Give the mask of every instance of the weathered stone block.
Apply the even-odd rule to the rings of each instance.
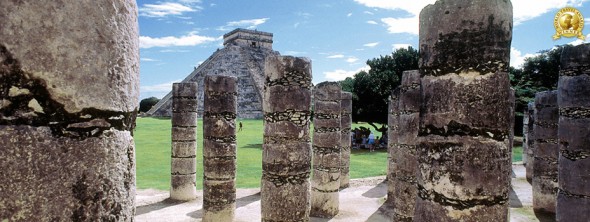
[[[0,166],[1,172],[0,193],[0,221],[132,221],[134,213],[135,185],[135,147],[131,133],[134,127],[139,93],[139,53],[137,17],[137,4],[133,1],[96,0],[67,2],[0,1]]]
[[[561,57],[561,67],[558,85],[559,124],[558,133],[559,148],[558,171],[559,188],[556,206],[556,220],[561,221],[580,221],[587,220],[590,215],[590,183],[590,176],[588,172],[590,168],[590,118],[590,44],[584,44],[574,47],[564,48]]]
[[[422,97],[419,136],[420,144],[418,150],[419,161],[418,190],[414,220],[419,221],[507,221],[511,162],[509,143],[513,115],[508,74],[508,67],[512,34],[512,6],[509,0],[477,0],[471,1],[449,0],[441,0],[433,4],[425,7],[420,14],[420,68]]]
[[[172,134],[171,132],[172,138],[172,142],[178,141],[187,142],[192,141],[196,141],[196,136],[197,130],[196,126],[191,126],[189,127],[172,127]]]
[[[534,129],[535,137],[533,176],[532,180],[533,194],[533,209],[538,212],[543,212],[555,215],[556,198],[558,183],[558,157],[559,151],[557,138],[558,132],[558,118],[557,95],[557,91],[546,91],[535,94],[535,121]]]
[[[264,133],[262,167],[263,172],[261,184],[261,213],[262,221],[308,221],[310,212],[310,193],[311,147],[309,135],[309,123],[311,112],[311,64],[309,59],[285,56],[267,57],[265,67],[265,77],[263,103],[265,129]]]
[[[348,92],[341,92],[341,114],[340,112],[341,120],[340,126],[341,130],[341,136],[340,145],[341,149],[340,168],[341,172],[340,181],[340,189],[349,187],[349,175],[351,144],[351,132],[352,116],[351,118],[352,110],[352,93]]]
[[[183,175],[192,174],[196,173],[196,159],[194,158],[172,158],[171,163],[171,170],[172,175]]]
[[[234,219],[236,192],[235,182],[236,170],[236,126],[235,121],[237,109],[237,78],[228,76],[218,75],[207,75],[205,79],[203,127],[204,131],[203,136],[205,141],[203,149],[203,187],[204,191],[203,195],[203,221],[230,221]]]

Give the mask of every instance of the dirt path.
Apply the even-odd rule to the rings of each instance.
[[[333,219],[311,218],[311,221],[320,222],[328,221],[333,222],[389,221],[381,208],[388,188],[384,182],[384,176],[351,180],[351,187],[340,191],[340,213]],[[176,202],[168,200],[168,192],[157,190],[138,190],[136,198],[137,210],[135,220],[140,221],[201,221],[202,213],[202,198],[190,202]],[[513,191],[510,197],[510,221],[519,222],[539,221],[535,216],[532,210],[532,188],[525,178],[525,168],[520,164],[514,164],[513,168],[515,176],[512,180]],[[260,221],[260,196],[259,189],[238,189],[236,203],[237,207],[235,221],[241,222]],[[197,196],[202,197],[202,189]]]

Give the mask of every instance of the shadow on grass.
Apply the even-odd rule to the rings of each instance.
[[[262,144],[249,144],[242,147],[243,148],[249,148],[262,149]]]

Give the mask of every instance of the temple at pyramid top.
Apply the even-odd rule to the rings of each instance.
[[[238,118],[262,118],[263,114],[262,107],[262,99],[264,84],[264,66],[266,57],[280,55],[279,52],[272,50],[273,34],[271,33],[245,29],[236,29],[224,35],[224,47],[213,52],[211,56],[192,71],[182,82],[194,82],[198,83],[197,106],[198,115],[202,116],[203,112],[204,88],[204,78],[208,75],[220,75],[233,76],[238,78],[238,91],[237,112]],[[172,93],[170,92],[145,114],[153,116],[171,116],[172,112]]]
[[[233,44],[242,46],[257,47],[269,49],[272,49],[273,38],[273,34],[271,33],[254,30],[250,30],[246,29],[238,28],[224,35],[224,41],[223,45],[226,46],[229,44]]]

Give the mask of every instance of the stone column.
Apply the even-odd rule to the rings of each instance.
[[[560,155],[559,156],[558,174],[559,180],[559,192],[557,198],[557,207],[556,217],[557,221],[582,221],[590,219],[590,157],[590,113],[590,44],[584,44],[571,48],[564,48],[561,59],[561,68],[558,86],[559,124],[558,134]]]
[[[310,210],[310,193],[311,147],[309,130],[311,111],[311,80],[312,76],[310,59],[305,58],[286,56],[273,56],[267,58],[265,62],[265,88],[263,100],[264,120],[264,131],[262,169],[263,171],[261,193],[261,213],[262,221],[308,221]]]
[[[313,173],[311,193],[311,216],[327,218],[337,215],[339,211],[340,163],[340,143],[341,129],[340,131],[341,88],[338,82],[322,82],[314,87],[314,117],[313,122],[314,126],[313,143]]]
[[[237,108],[237,77],[214,75],[209,75],[205,77],[203,128],[203,137],[204,141],[203,152],[203,169],[204,173],[203,184],[203,221],[231,221],[234,219],[236,195],[235,176],[236,178],[236,123],[235,123]]]
[[[508,145],[510,135],[512,118],[508,72],[512,26],[512,6],[510,1],[500,0],[439,0],[433,5],[426,6],[420,14],[420,71],[422,78],[422,102],[420,126],[418,193],[414,221],[507,221],[509,208],[508,201],[510,188],[511,154]]]
[[[532,181],[533,197],[533,208],[536,212],[552,214],[555,214],[556,196],[558,173],[558,163],[559,149],[557,144],[558,124],[559,117],[557,103],[557,91],[546,91],[535,94],[535,123],[534,127],[535,137],[535,143],[533,175]]]
[[[172,132],[171,181],[170,198],[174,200],[180,200],[184,201],[196,199],[196,144],[197,110],[197,83],[193,82],[188,82],[184,83],[174,83],[172,91]]]
[[[522,155],[522,161],[524,166],[526,167],[528,158],[527,157],[526,153],[528,152],[528,130],[529,132],[528,125],[529,121],[528,108],[524,110],[523,114],[523,129],[522,127],[523,134],[523,141],[522,146],[523,150]]]
[[[412,221],[414,216],[415,202],[417,195],[417,182],[416,178],[418,161],[417,154],[419,119],[421,98],[420,85],[420,74],[418,70],[404,71],[399,92],[399,117],[398,146],[393,151],[392,157],[395,163],[393,170],[394,172],[393,182],[394,186],[393,215],[393,221]]]
[[[523,152],[523,156],[525,155],[527,156],[526,173],[526,180],[530,183],[532,184],[533,173],[534,159],[535,138],[534,133],[534,125],[535,121],[534,116],[535,109],[534,108],[534,102],[529,102],[527,108],[527,112],[529,113],[525,113],[525,116],[528,116],[528,123],[526,127],[528,129],[527,134],[527,138],[526,142],[527,144],[527,148],[526,152]]]
[[[351,142],[352,106],[352,93],[343,91],[341,94],[341,141],[340,139],[341,152],[340,165],[341,163],[340,189],[343,189],[349,187],[349,172],[350,162],[351,146]]]
[[[388,137],[387,148],[388,154],[387,177],[386,175],[388,189],[387,194],[387,198],[385,204],[387,206],[391,209],[393,209],[394,201],[396,197],[395,190],[395,178],[397,177],[395,169],[395,153],[398,148],[399,128],[399,99],[400,89],[399,87],[393,90],[389,98],[388,109]]]
[[[66,4],[58,1],[0,1],[0,178],[0,221],[131,221],[134,215],[135,183],[135,150],[132,132],[138,107],[139,85],[139,56],[136,1],[98,0],[94,1],[71,1]]]

